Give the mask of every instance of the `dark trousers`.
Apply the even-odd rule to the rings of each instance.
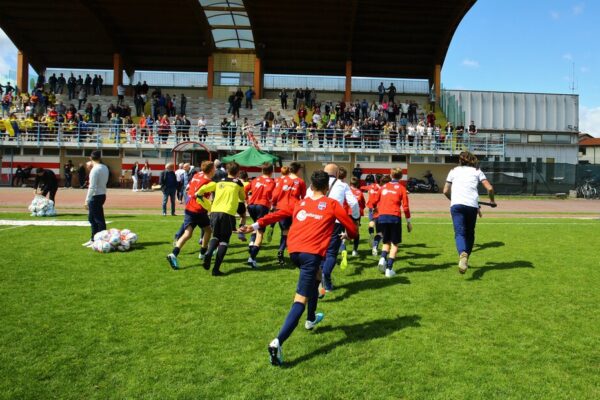
[[[474,243],[476,221],[478,213],[478,208],[461,205],[455,205],[451,207],[451,214],[454,227],[456,247],[459,255],[463,252],[471,254]]]
[[[248,110],[248,108],[251,109],[253,108],[252,99],[250,98],[251,99],[246,98],[246,101],[245,106]]]
[[[88,220],[91,226],[91,240],[93,240],[95,234],[106,229],[106,225],[105,220],[103,206],[106,199],[106,195],[97,195],[92,197],[88,204]]]
[[[42,192],[42,196],[44,196],[48,195],[49,200],[55,202],[55,196],[58,189],[58,187],[50,187],[48,188],[44,188]]]
[[[165,188],[163,191],[163,195],[162,210],[163,214],[166,214],[166,208],[168,199],[170,199],[171,203],[171,215],[175,215],[175,206],[176,188]]]
[[[72,185],[72,174],[68,173],[65,173],[65,183],[64,187],[66,188],[70,188]]]
[[[323,275],[324,279],[323,282],[326,288],[329,289],[331,288],[331,274],[335,266],[338,252],[342,241],[340,235],[344,230],[343,226],[339,223],[335,223],[333,232],[332,233],[324,262],[323,263]]]

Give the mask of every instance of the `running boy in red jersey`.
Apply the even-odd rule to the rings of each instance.
[[[306,194],[306,184],[298,175],[302,167],[300,163],[296,162],[292,162],[289,166],[289,174],[281,179],[276,185],[273,194],[273,202],[277,210],[286,210],[291,214],[295,206]],[[279,222],[281,230],[281,237],[278,255],[278,261],[280,265],[284,265],[283,253],[286,247],[287,242],[288,232],[292,222],[292,218],[288,217]]]
[[[376,194],[380,188],[380,184],[381,176],[377,174],[376,181],[369,185],[361,187],[360,189],[368,192],[368,199],[365,206],[369,209],[368,215],[369,223],[368,228],[369,236],[369,242],[373,249],[372,251],[373,255],[377,256],[377,248],[379,243],[380,235],[375,236],[376,220],[376,216],[374,216],[374,211],[373,200]]]
[[[188,240],[192,237],[195,227],[199,226],[204,232],[203,246],[201,250],[201,254],[205,253],[211,234],[210,223],[207,210],[200,205],[196,199],[196,192],[205,185],[212,182],[212,178],[215,172],[214,164],[210,161],[204,161],[201,166],[201,172],[196,173],[188,185],[187,193],[188,195],[184,213],[183,232],[176,242],[171,253],[166,257],[172,269],[179,269],[179,264],[177,258],[181,249]]]
[[[407,221],[407,228],[408,232],[412,232],[412,225],[410,221],[410,213],[408,197],[405,187],[401,185],[400,180],[402,177],[402,170],[398,168],[391,170],[391,181],[384,184],[374,197],[373,204],[379,213],[378,220],[378,224],[383,236],[383,248],[378,265],[381,272],[385,272],[385,276],[389,278],[396,274],[393,269],[393,265],[398,248],[398,244],[401,243],[402,236],[401,213],[403,211]]]
[[[307,320],[304,327],[309,330],[313,329],[325,316],[321,313],[315,313],[317,307],[319,278],[321,277],[320,264],[326,254],[336,219],[343,225],[349,238],[354,238],[357,233],[357,227],[341,205],[335,200],[324,196],[329,188],[329,175],[323,171],[315,171],[311,177],[312,195],[298,202],[293,212],[286,209],[282,209],[261,219],[250,227],[245,227],[245,232],[258,229],[278,220],[291,216],[293,220],[289,233],[288,249],[292,262],[300,269],[300,273],[293,305],[277,337],[269,344],[268,349],[272,365],[281,365],[283,361],[282,351],[281,347],[296,327],[307,305]]]
[[[364,195],[360,189],[360,181],[354,176],[351,180],[350,185],[353,196],[354,195],[358,202],[360,213],[361,219],[364,215],[364,210],[366,206]],[[358,256],[358,249],[360,238],[360,232],[354,240],[352,256]],[[360,227],[360,218],[358,224]],[[351,214],[351,210],[349,210],[349,214]]]
[[[272,179],[273,169],[273,164],[264,164],[262,167],[262,175],[254,180],[245,188],[248,205],[248,211],[251,218],[255,222],[269,213],[271,206],[272,197],[276,182]],[[260,228],[257,233],[253,233],[250,240],[248,264],[255,268],[257,267],[256,259],[262,242],[265,229]]]

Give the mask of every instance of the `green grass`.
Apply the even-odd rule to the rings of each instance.
[[[285,368],[269,366],[266,348],[290,309],[298,273],[293,268],[278,269],[275,259],[277,237],[259,256],[261,270],[254,271],[245,266],[247,250],[234,236],[224,269],[228,276],[213,279],[199,266],[195,243],[188,243],[179,258],[184,270],[171,271],[164,259],[181,218],[110,215],[111,227],[130,228],[140,236],[139,246],[129,253],[98,254],[79,246],[89,235],[86,227],[0,227],[0,258],[4,260],[0,273],[0,399],[161,399],[172,398],[195,399],[367,399],[596,399],[600,397],[600,260],[598,253],[600,222],[568,219],[482,219],[477,226],[477,248],[466,276],[458,275],[450,218],[414,218],[414,233],[405,235],[396,268],[400,275],[390,280],[379,274],[365,244],[345,272],[334,270],[335,289],[318,307],[327,314],[323,323],[311,333],[304,330],[303,321],[284,346]],[[26,214],[2,214],[2,218],[26,218]],[[85,219],[73,214],[59,219]]]

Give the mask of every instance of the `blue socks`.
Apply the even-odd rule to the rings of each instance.
[[[374,234],[374,227],[370,227],[369,225],[368,229],[368,233],[371,234],[369,235]]]
[[[252,245],[254,246],[249,246],[249,254],[252,259],[255,260],[257,256],[260,249],[258,246],[256,246]]]
[[[294,302],[278,335],[278,339],[281,346],[286,340],[287,340],[296,327],[304,311],[305,307],[303,303],[298,302]]]
[[[282,234],[280,241],[279,251],[284,251],[287,245],[287,235],[284,235]]]
[[[180,248],[178,247],[174,247],[172,252],[174,256],[175,254],[176,258],[178,256],[180,252]]]
[[[317,307],[318,297],[318,295],[319,281],[315,280],[315,282],[314,286],[311,291],[310,294],[308,301],[307,310],[307,320],[312,321],[314,322],[316,318],[315,312]]]
[[[387,269],[393,269],[393,266],[395,259],[391,258],[388,258],[387,261]]]
[[[356,235],[358,236],[354,239],[353,245],[353,249],[356,253],[358,250],[360,239],[360,235]]]
[[[381,236],[382,235],[378,234],[376,235],[375,235],[373,243],[373,247],[377,248],[378,247],[381,240]]]
[[[386,251],[382,251],[381,256],[382,258],[387,259],[388,252]]]

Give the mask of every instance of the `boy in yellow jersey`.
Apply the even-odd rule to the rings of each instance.
[[[239,172],[239,164],[232,162],[227,165],[227,176],[216,182],[212,182],[201,187],[196,194],[197,201],[205,209],[210,211],[210,223],[212,230],[212,237],[208,245],[208,248],[203,261],[203,266],[206,270],[210,269],[212,257],[215,250],[217,250],[215,262],[212,272],[212,276],[219,276],[224,274],[220,271],[220,267],[226,254],[229,242],[232,232],[236,231],[236,221],[235,217],[239,202],[245,200],[245,194],[243,183],[237,179]],[[204,193],[214,192],[214,199],[212,203],[204,197]]]

